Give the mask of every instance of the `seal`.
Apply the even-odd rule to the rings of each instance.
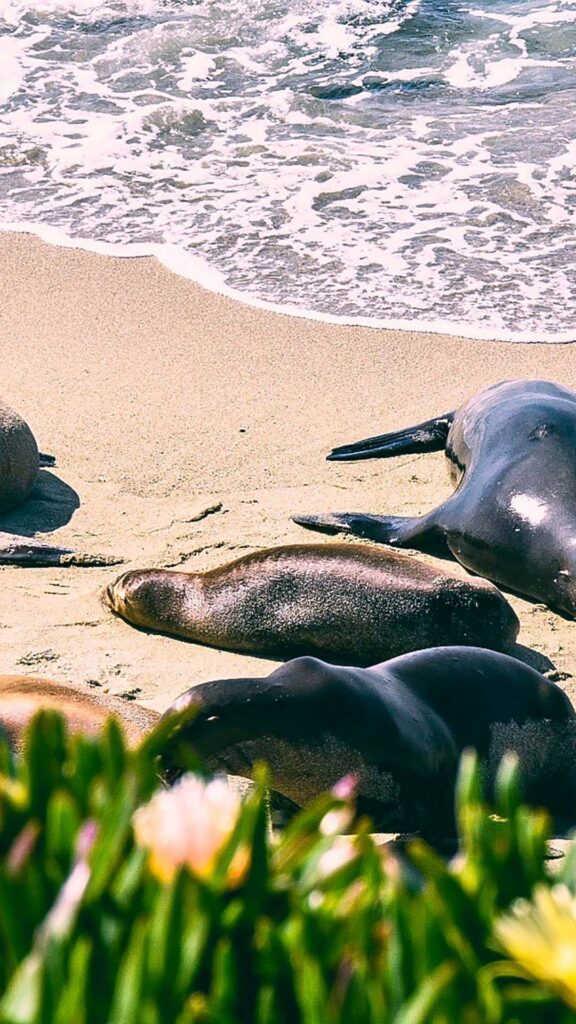
[[[14,750],[20,748],[23,733],[33,715],[41,710],[54,710],[63,714],[72,733],[78,732],[93,735],[101,730],[108,717],[113,715],[119,718],[130,745],[136,745],[160,718],[158,713],[135,703],[128,702],[109,694],[87,693],[70,686],[42,678],[12,675],[0,677],[0,727]]]
[[[39,452],[35,438],[27,423],[11,408],[0,401],[0,515],[7,513],[16,507],[28,497],[36,484],[40,467],[54,466],[54,456]],[[116,557],[80,553],[68,548],[51,545],[28,537],[0,531],[0,564],[36,566],[76,565],[81,566],[98,566],[116,564],[124,560]]]
[[[187,573],[153,569],[127,572],[109,585],[103,598],[114,612],[138,627],[163,632],[219,648],[270,655],[318,654],[332,660],[350,660],[355,664],[371,664],[418,648],[454,643],[503,648],[515,641],[519,625],[514,611],[495,587],[482,581],[468,580],[453,572],[437,570],[426,563],[374,545],[356,544],[287,545],[255,552],[205,573]]]
[[[12,409],[0,401],[0,513],[5,513],[21,503],[30,493],[36,483],[40,462],[40,456],[34,436],[25,421]]]
[[[526,798],[560,813],[567,808],[574,814],[576,783],[573,733],[576,715],[564,691],[534,670],[507,655],[471,647],[442,647],[411,653],[367,669],[335,666],[307,657],[290,661],[265,678],[230,679],[208,682],[189,689],[176,700],[170,711],[190,710],[190,717],[164,755],[168,774],[178,774],[186,763],[186,751],[190,744],[211,769],[252,778],[255,763],[265,761],[271,770],[273,790],[302,807],[350,771],[358,777],[358,811],[370,814],[376,828],[385,831],[417,831],[439,835],[452,832],[454,789],[460,755],[465,748],[474,748],[489,766],[504,749],[516,749],[527,784]],[[567,729],[572,751],[561,757],[558,732]],[[546,751],[537,743],[540,727],[547,741]],[[559,753],[548,761],[547,752],[555,750]]]
[[[459,409],[416,426],[335,449],[327,458],[340,461],[374,458],[445,449],[456,490],[442,505],[423,517],[378,516],[359,513],[338,513],[314,516],[295,516],[297,524],[331,533],[346,532],[400,547],[424,548],[440,539],[466,568],[520,594],[539,600],[571,617],[576,617],[576,392],[542,379],[498,383],[482,390]]]

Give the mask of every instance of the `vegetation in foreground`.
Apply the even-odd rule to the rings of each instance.
[[[459,851],[448,863],[422,841],[413,841],[404,856],[378,849],[363,821],[348,835],[353,818],[353,780],[346,779],[293,821],[279,838],[269,833],[264,777],[244,802],[223,781],[190,774],[168,791],[157,775],[157,760],[176,723],[163,721],[136,752],[129,751],[113,719],[98,740],[67,736],[61,717],[44,711],[32,721],[21,757],[0,747],[0,1021],[4,1024],[315,1024],[496,1024],[517,1022],[559,1024],[576,1021],[576,857],[571,853],[553,874],[546,859],[549,823],[545,815],[522,806],[515,763],[505,759],[500,768],[494,809],[485,805],[478,766],[471,754],[462,761],[458,795]]]

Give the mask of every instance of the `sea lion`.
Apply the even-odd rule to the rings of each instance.
[[[157,722],[160,717],[158,713],[139,704],[125,701],[110,694],[88,693],[67,685],[41,678],[20,676],[0,676],[0,729],[7,736],[12,748],[20,748],[22,735],[28,723],[36,712],[47,709],[58,711],[64,715],[70,732],[82,732],[92,735],[100,731],[108,717],[114,715],[120,720],[129,743],[135,746]]]
[[[457,410],[412,427],[335,449],[327,458],[341,461],[383,457],[445,449],[456,490],[449,499],[432,512],[421,517],[381,516],[345,513],[293,517],[298,524],[331,533],[346,532],[400,547],[424,547],[442,537],[453,555],[468,569],[521,594],[537,599],[572,617],[576,616],[576,392],[548,381],[530,380],[499,383],[485,388]]]
[[[575,808],[574,744],[569,755],[560,757],[559,730],[574,729],[575,713],[564,692],[536,671],[506,655],[471,647],[444,647],[408,654],[368,669],[332,666],[308,657],[290,661],[265,678],[230,679],[208,682],[191,688],[177,699],[170,712],[189,708],[192,716],[165,755],[165,768],[174,776],[184,766],[189,743],[210,769],[252,777],[255,763],[265,761],[271,769],[273,789],[298,805],[304,805],[351,771],[358,776],[358,811],[370,813],[376,829],[387,831],[419,831],[449,834],[453,827],[453,793],[461,751],[473,747],[488,764],[505,749],[518,749],[529,800],[545,803],[558,813]],[[548,750],[539,749],[537,728],[542,728]]]
[[[116,613],[137,626],[164,632],[220,648],[261,654],[289,656],[314,653],[359,664],[369,664],[426,646],[456,643],[501,648],[515,641],[519,625],[515,614],[498,590],[488,583],[466,579],[444,569],[440,572],[425,563],[372,545],[348,544],[287,545],[255,552],[205,573],[186,573],[155,569],[127,572],[106,588],[105,600]]]

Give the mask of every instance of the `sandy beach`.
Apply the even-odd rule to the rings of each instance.
[[[115,259],[46,245],[30,235],[0,234],[0,329],[3,376],[1,398],[27,418],[41,449],[58,457],[55,469],[42,471],[40,485],[24,505],[0,521],[0,529],[37,536],[83,551],[117,556],[126,562],[119,568],[0,569],[0,672],[40,675],[86,687],[97,687],[161,710],[189,685],[215,678],[268,674],[275,662],[224,652],[135,630],[111,614],[100,601],[101,590],[125,568],[156,566],[205,569],[265,545],[320,539],[291,523],[292,513],[338,510],[421,514],[451,492],[442,454],[342,465],[325,463],[324,455],[332,446],[447,412],[480,387],[502,379],[545,377],[576,388],[576,347],[487,343],[431,335],[335,326],[264,312],[206,291],[164,269],[155,259]],[[537,663],[554,671],[572,698],[576,673],[576,626],[543,607],[512,597],[521,622],[520,642],[535,653]]]

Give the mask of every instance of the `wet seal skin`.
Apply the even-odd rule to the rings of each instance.
[[[173,777],[185,769],[189,747],[199,754],[209,769],[252,778],[255,764],[264,761],[270,766],[273,789],[298,806],[305,805],[350,771],[358,777],[358,811],[370,814],[377,830],[452,835],[454,828],[454,789],[461,752],[469,747],[478,751],[490,778],[503,749],[517,750],[528,801],[547,806],[557,815],[574,814],[576,786],[576,716],[571,704],[561,689],[534,670],[507,655],[472,647],[442,647],[411,653],[367,669],[331,665],[309,657],[294,659],[264,678],[241,678],[207,682],[189,689],[176,700],[170,711],[190,709],[190,718],[166,752],[164,769]]]
[[[519,628],[515,613],[497,589],[483,581],[468,579],[445,568],[437,569],[419,560],[370,544],[317,544],[286,546],[263,550],[203,573],[186,573],[155,569],[126,572],[107,588],[104,601],[120,616],[138,627],[167,633],[220,648],[253,653],[287,656],[315,653],[329,660],[343,660],[366,665],[430,645],[459,644],[503,648],[514,642]]]
[[[410,428],[336,448],[327,458],[334,461],[352,461],[445,449],[456,491],[445,503],[423,517],[382,516],[359,513],[336,513],[293,517],[297,524],[330,533],[346,532],[399,547],[426,547],[441,539],[463,566],[517,593],[534,598],[571,617],[576,617],[576,392],[543,379],[499,383],[483,389],[455,412],[442,415]]]

